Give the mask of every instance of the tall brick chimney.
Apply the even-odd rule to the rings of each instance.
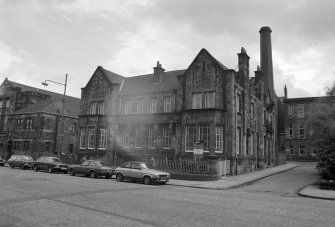
[[[162,66],[159,62],[158,60],[157,62],[157,66],[153,68],[154,70],[153,79],[153,83],[159,83],[164,74],[165,69],[160,66]]]
[[[270,96],[273,101],[274,89],[273,70],[272,55],[271,34],[272,31],[271,31],[270,27],[262,27],[259,32],[260,32],[260,57],[261,71],[263,72],[264,78],[264,86],[265,94],[267,94],[267,90],[269,90]]]

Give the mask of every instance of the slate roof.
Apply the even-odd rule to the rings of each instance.
[[[105,69],[101,66],[98,66],[98,69],[102,69],[101,70],[106,76],[109,80],[109,81],[111,84],[116,83],[121,84],[123,80],[125,77],[122,76],[113,72],[109,71]]]
[[[159,83],[153,83],[153,74],[149,74],[132,77],[126,77],[124,83],[121,88],[120,94],[138,94],[159,91],[157,92],[165,91],[173,89],[177,89],[178,85],[177,75],[182,75],[184,74],[186,70],[184,68],[183,70],[179,70],[171,71],[164,72],[164,75]]]
[[[41,112],[55,114],[61,114],[62,108],[62,100],[60,99],[49,99],[44,101],[33,104],[26,107],[18,110],[13,113],[13,114],[17,114],[36,113]],[[66,100],[65,103],[65,107],[64,112],[66,116],[78,117],[78,116],[80,112],[80,101],[79,99],[77,100]]]
[[[13,87],[17,87],[21,88],[21,92],[32,91],[30,92],[35,92],[47,95],[51,97],[51,99],[63,99],[63,94],[61,94],[49,91],[46,90],[33,87],[18,83],[7,79],[6,81],[12,85]],[[77,105],[77,102],[79,106],[80,104],[80,99],[78,98],[66,95],[65,97],[65,101],[72,104]]]
[[[157,91],[158,92],[167,91],[173,89],[177,89],[179,85],[178,82],[177,76],[185,74],[188,69],[184,69],[172,71],[165,71],[163,77],[159,83],[153,83],[153,73],[149,74],[142,75],[130,77],[124,77],[112,72],[107,70],[100,66],[97,68],[101,69],[104,74],[110,79],[111,83],[117,83],[121,84],[120,91],[120,95],[128,95],[143,94]],[[218,66],[225,70],[229,69],[212,56],[207,50],[202,48],[196,57],[190,65],[192,65],[198,56],[203,52],[209,55]]]

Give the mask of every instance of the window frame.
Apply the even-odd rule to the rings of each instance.
[[[96,143],[96,129],[94,128],[89,128],[88,131],[89,132],[88,137],[88,143],[87,148],[90,149],[95,149]]]
[[[98,149],[101,150],[106,150],[107,148],[107,130],[105,129],[99,129],[99,144]]]

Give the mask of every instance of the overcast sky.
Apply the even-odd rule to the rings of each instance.
[[[0,0],[0,84],[6,77],[13,81],[61,93],[64,87],[56,84],[50,84],[47,88],[41,85],[42,81],[49,79],[62,83],[68,73],[68,95],[80,97],[81,91],[99,65],[111,71],[127,77],[151,73],[158,60],[167,71],[187,68],[201,49],[205,48],[217,59],[229,68],[236,68],[238,54],[243,46],[250,57],[250,70],[252,74],[260,63],[259,50],[259,29],[263,26],[269,26],[272,30],[272,41],[275,89],[278,95],[282,97],[284,85],[287,85],[289,98],[324,95],[325,87],[329,87],[335,80],[335,0],[280,0],[276,1],[262,0],[245,1],[239,0],[230,1],[218,0],[68,0]]]

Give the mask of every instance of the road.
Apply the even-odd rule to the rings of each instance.
[[[306,185],[316,181],[318,176],[313,165],[309,164],[301,164],[301,166],[286,172],[278,174],[239,188],[224,190],[210,190],[182,187],[170,185],[147,185],[136,183],[118,182],[114,179],[96,179],[60,174],[52,174],[27,170],[13,169],[6,167],[0,167],[0,226],[334,226],[335,221],[334,212],[335,202],[331,201],[307,198],[298,196],[297,191]]]

